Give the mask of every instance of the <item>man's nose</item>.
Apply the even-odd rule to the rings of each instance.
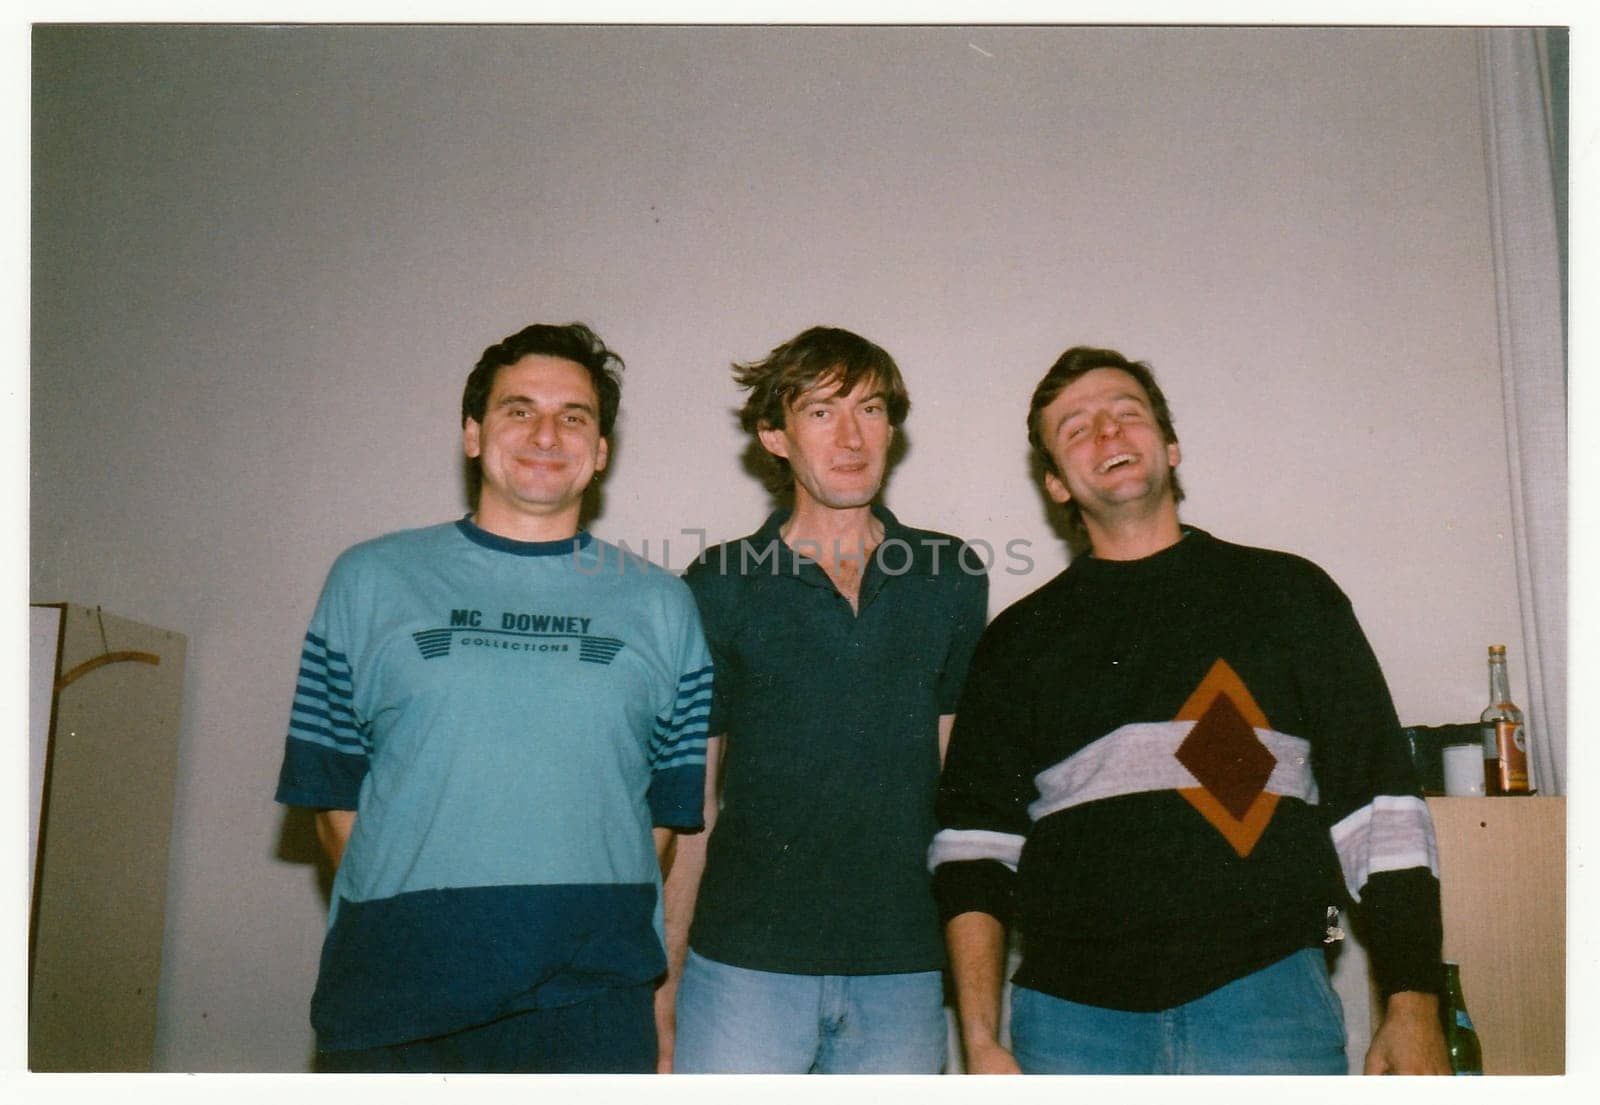
[[[532,420],[529,429],[530,438],[538,446],[542,448],[553,448],[559,443],[559,436],[555,415],[544,414],[535,416]]]
[[[1115,436],[1120,433],[1121,424],[1118,420],[1106,414],[1098,415],[1095,430],[1097,437],[1104,439]]]
[[[862,439],[859,423],[855,415],[851,413],[843,413],[837,421],[837,441],[842,447],[854,449],[861,447]]]

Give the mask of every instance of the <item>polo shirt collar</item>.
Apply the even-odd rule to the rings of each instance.
[[[764,549],[776,543],[781,572],[815,585],[833,589],[833,583],[814,560],[800,555],[784,541],[780,531],[793,512],[787,508],[779,508],[772,513],[758,531],[746,540],[759,549]],[[898,548],[888,555],[894,558],[889,561],[893,575],[931,574],[933,562],[933,551],[923,545],[916,532],[903,525],[888,508],[875,501],[870,507],[872,513],[884,526],[884,537],[879,549],[891,541],[897,541],[904,551]],[[868,559],[860,602],[863,607],[888,574],[876,566],[877,550]],[[941,571],[947,563],[953,568],[957,551],[953,544],[939,550]]]

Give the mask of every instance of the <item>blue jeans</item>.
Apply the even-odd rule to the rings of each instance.
[[[770,1074],[849,1073],[938,1074],[945,1063],[947,1032],[941,972],[870,975],[804,975],[751,970],[706,959],[690,949],[677,996],[674,1071],[680,1073],[753,1073]]]
[[[1305,949],[1190,1002],[1157,1012],[1130,1012],[1074,1003],[1019,986],[1013,989],[1011,1023],[1012,1051],[1023,1072],[1033,1074],[1347,1074],[1342,1004],[1330,984],[1322,950]]]

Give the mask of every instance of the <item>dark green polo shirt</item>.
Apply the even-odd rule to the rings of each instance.
[[[725,735],[722,811],[712,834],[689,943],[700,955],[750,969],[807,974],[870,974],[940,969],[944,961],[943,939],[926,864],[939,771],[937,728],[939,716],[955,712],[968,663],[985,621],[988,584],[981,557],[950,535],[904,527],[884,507],[873,508],[885,528],[884,540],[865,566],[857,613],[813,559],[795,554],[778,535],[788,512],[775,513],[755,535],[708,549],[685,577],[698,602],[716,671],[710,733]]]

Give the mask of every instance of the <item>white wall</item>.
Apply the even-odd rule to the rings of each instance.
[[[1022,420],[1031,386],[1066,345],[1091,341],[1153,361],[1174,405],[1185,452],[1186,518],[1226,538],[1287,548],[1319,560],[1351,594],[1409,724],[1466,720],[1482,707],[1484,644],[1519,640],[1472,30],[73,28],[35,30],[31,599],[82,601],[189,634],[189,662],[162,998],[159,1065],[170,1070],[303,1070],[312,1046],[306,1018],[324,906],[305,838],[271,801],[302,631],[328,563],[350,542],[463,512],[456,411],[464,374],[484,346],[530,321],[588,320],[629,360],[620,441],[596,531],[637,544],[697,526],[717,540],[753,529],[767,500],[741,468],[728,367],[819,321],[858,329],[896,354],[912,386],[911,449],[887,495],[903,519],[993,541],[1030,540],[1033,574],[995,576],[995,609],[1024,595],[1066,562],[1028,473]]]

